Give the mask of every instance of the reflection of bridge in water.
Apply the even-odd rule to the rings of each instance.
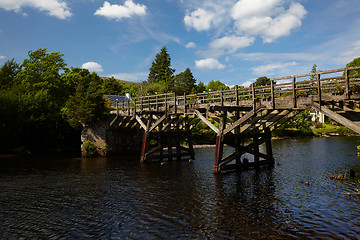
[[[271,132],[302,111],[308,109],[314,109],[360,134],[360,78],[354,75],[350,75],[350,71],[360,67],[348,68],[271,79],[271,85],[245,88],[234,87],[235,89],[180,96],[172,93],[138,97],[129,102],[124,102],[118,107],[116,116],[110,126],[131,127],[141,127],[144,131],[141,152],[141,161],[181,159],[183,157],[194,158],[194,152],[190,133],[200,121],[204,123],[216,133],[216,144],[213,171],[216,173],[228,170],[241,169],[263,165],[270,165],[274,163],[271,142]],[[234,149],[232,153],[227,156],[223,156],[223,149],[224,143]],[[260,151],[260,145],[265,144],[264,153]],[[314,76],[315,80],[304,80],[310,76]]]

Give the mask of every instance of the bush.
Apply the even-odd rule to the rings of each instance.
[[[90,156],[94,156],[98,154],[98,149],[94,143],[89,140],[87,140],[83,145],[84,152],[90,155]]]

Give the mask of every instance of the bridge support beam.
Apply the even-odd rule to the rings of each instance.
[[[147,122],[143,136],[140,162],[155,161],[166,161],[188,159],[194,159],[194,151],[191,137],[190,126],[193,119],[187,115],[177,114],[165,114],[161,116],[158,116],[150,114],[149,117],[142,117],[138,116],[138,121]],[[141,126],[145,126],[144,122]]]

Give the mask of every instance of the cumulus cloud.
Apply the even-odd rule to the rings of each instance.
[[[193,28],[198,31],[202,31],[209,30],[211,27],[211,25],[215,15],[213,13],[200,8],[192,12],[184,17],[184,21],[185,25],[189,28]]]
[[[190,43],[187,43],[185,47],[188,48],[196,48],[197,47],[196,43],[192,42],[188,42]]]
[[[202,69],[221,69],[225,68],[225,65],[221,64],[217,59],[211,58],[205,58],[207,59],[196,60],[195,63],[196,67]]]
[[[47,1],[41,0],[15,0],[17,1],[11,0],[0,0],[0,8],[2,8],[8,11],[13,11],[20,14],[23,7],[29,7],[37,9],[48,13],[48,15],[56,17],[60,19],[66,19],[70,17],[72,15],[69,8],[66,3],[66,2],[59,0],[45,0]],[[25,17],[27,13],[22,13]]]
[[[0,54],[0,59],[2,59],[7,58],[5,56],[1,55]]]
[[[145,5],[139,4],[134,3],[132,0],[126,0],[124,4],[125,5],[116,5],[118,4],[111,5],[109,2],[105,1],[103,6],[98,9],[94,14],[94,15],[98,15],[103,16],[110,19],[114,19],[118,21],[122,20],[124,18],[129,18],[135,15],[145,15],[147,7]]]
[[[103,72],[102,66],[98,63],[94,62],[87,62],[83,64],[82,64],[81,68],[87,69],[91,72]]]
[[[264,42],[269,43],[280,37],[290,35],[291,31],[301,26],[302,24],[302,20],[305,16],[307,12],[301,4],[297,3],[292,3],[287,10],[285,7],[286,0],[240,0],[234,6],[231,13],[234,23],[235,29],[238,34],[244,34],[262,37]]]
[[[266,75],[270,75],[274,73],[274,70],[278,69],[282,69],[286,67],[298,65],[297,64],[296,62],[288,62],[286,63],[274,63],[263,65],[256,67],[252,68],[253,73],[256,75],[262,75],[260,76]]]
[[[246,88],[251,86],[250,85],[254,82],[248,81],[245,82],[240,85],[241,86],[242,86]]]
[[[209,45],[210,50],[215,56],[219,56],[225,53],[233,53],[237,51],[238,49],[242,48],[247,47],[253,44],[255,40],[255,38],[251,37],[228,36],[224,36],[226,37],[219,38],[212,41]]]

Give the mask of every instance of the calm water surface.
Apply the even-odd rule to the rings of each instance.
[[[31,158],[0,158],[0,239],[360,239],[360,197],[355,195],[350,196],[342,193],[353,192],[353,188],[360,188],[360,158],[356,156],[356,146],[360,144],[360,137],[347,137],[343,138],[321,138],[294,140],[273,140],[273,148],[276,164],[274,168],[219,175],[213,175],[212,170],[214,148],[196,149],[196,159],[193,163],[175,161],[162,165],[157,163],[149,164],[140,164],[137,157],[89,158],[69,158],[54,156]],[[336,175],[344,172],[349,169],[355,170],[357,175],[354,179],[339,181],[329,179],[329,173]],[[304,182],[309,182],[310,186],[305,186]]]

